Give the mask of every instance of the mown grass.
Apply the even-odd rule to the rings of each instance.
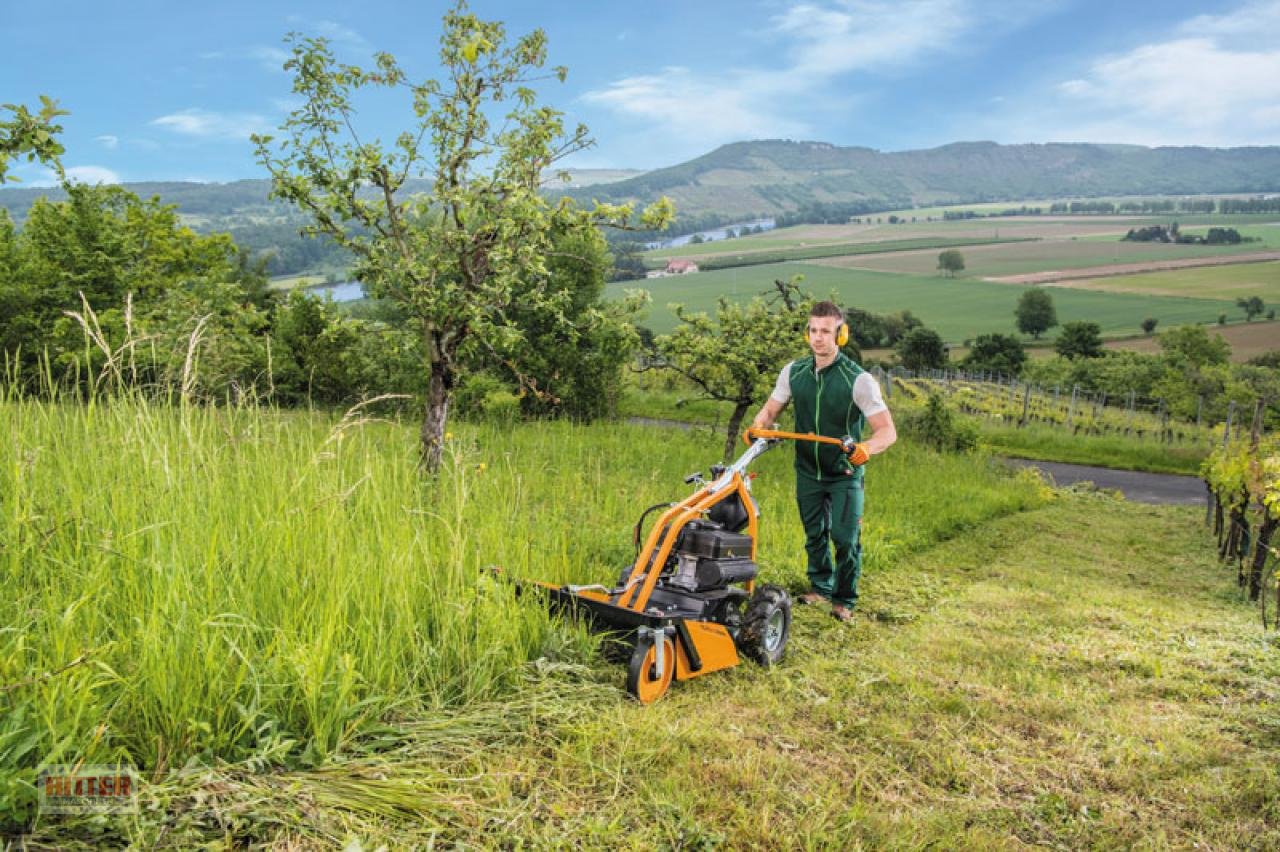
[[[1258,296],[1270,305],[1280,299],[1280,261],[1234,264],[1173,270],[1064,282],[1062,286],[1109,292],[1142,293],[1165,296],[1187,296],[1220,299],[1234,299]],[[1280,228],[1274,229],[1280,238]]]
[[[688,493],[680,478],[719,459],[720,436],[639,426],[494,423],[456,426],[440,477],[424,481],[415,470],[415,424],[313,412],[167,406],[136,399],[101,399],[90,405],[49,403],[9,396],[0,403],[0,543],[6,592],[0,607],[0,825],[29,825],[38,764],[126,760],[163,788],[177,769],[228,764],[249,775],[271,768],[320,772],[404,743],[439,720],[467,718],[481,737],[506,725],[474,708],[524,701],[532,660],[590,662],[594,641],[582,631],[556,626],[536,603],[520,602],[481,569],[495,563],[513,574],[558,582],[609,582],[632,557],[630,529],[641,508]],[[1044,489],[1028,476],[1009,477],[979,457],[933,458],[905,446],[879,460],[868,482],[867,566],[875,571],[941,539],[1043,501]],[[803,571],[800,527],[794,522],[789,454],[779,450],[762,459],[755,488],[764,510],[760,559],[767,579],[799,586]]]
[[[1273,758],[1280,741],[1277,645],[1265,638],[1217,562],[1196,511],[1137,506],[1099,497],[1063,497],[1036,511],[996,520],[978,531],[867,572],[862,615],[852,627],[837,624],[820,609],[797,610],[787,661],[769,672],[749,665],[679,685],[658,704],[643,708],[620,698],[611,668],[546,662],[532,670],[513,703],[477,705],[402,724],[385,737],[384,750],[324,767],[265,772],[244,765],[197,767],[145,788],[142,817],[41,823],[30,842],[68,846],[130,841],[146,847],[186,848],[198,844],[521,847],[660,848],[1274,848],[1280,840],[1280,782]]]

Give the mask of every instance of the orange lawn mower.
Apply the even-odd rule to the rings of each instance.
[[[698,471],[684,481],[701,487],[682,502],[654,504],[643,512],[633,531],[638,558],[622,570],[616,585],[556,585],[534,581],[522,584],[544,591],[554,611],[586,618],[593,627],[614,634],[614,648],[629,656],[627,691],[643,705],[659,700],[674,680],[686,680],[737,665],[743,655],[768,668],[783,658],[791,623],[791,598],[781,586],[757,583],[756,554],[759,510],[751,492],[750,463],[783,440],[801,440],[839,445],[855,464],[866,461],[862,449],[853,440],[772,430],[749,429],[742,435],[749,448],[730,466],[713,465],[709,482]],[[640,547],[645,519],[657,509],[665,510]]]

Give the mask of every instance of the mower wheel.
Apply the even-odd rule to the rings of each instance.
[[[628,693],[642,704],[649,704],[658,700],[666,693],[673,679],[676,663],[676,649],[671,637],[663,637],[663,670],[660,676],[657,672],[657,650],[655,641],[649,636],[638,637],[628,668],[627,687]]]
[[[767,668],[782,661],[788,639],[792,618],[790,597],[783,587],[766,584],[757,587],[746,607],[737,643],[740,653]]]

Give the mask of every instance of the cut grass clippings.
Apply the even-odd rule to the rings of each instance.
[[[393,735],[400,743],[381,755],[318,769],[276,773],[239,765],[196,771],[145,789],[143,816],[126,822],[41,823],[30,842],[67,845],[119,841],[180,849],[197,843],[450,845],[606,848],[1135,848],[1275,848],[1280,842],[1280,694],[1277,643],[1262,634],[1252,609],[1241,604],[1194,510],[1140,506],[1099,496],[1068,496],[1043,509],[1004,518],[865,577],[860,618],[849,628],[815,607],[797,610],[788,660],[769,672],[749,665],[679,685],[653,707],[639,707],[621,695],[621,668],[602,665],[535,669],[525,697],[499,716],[444,715],[431,725],[406,720]]]

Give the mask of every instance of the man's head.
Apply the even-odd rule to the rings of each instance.
[[[847,329],[845,325],[843,313],[838,306],[828,300],[813,304],[807,321],[806,338],[815,356],[824,360],[835,356],[839,349],[847,339]]]

